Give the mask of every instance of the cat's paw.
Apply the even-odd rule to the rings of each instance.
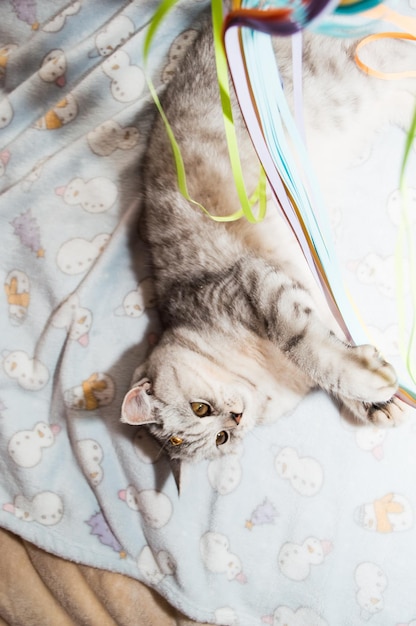
[[[371,345],[362,345],[350,349],[354,367],[349,370],[345,380],[347,388],[341,395],[375,406],[381,403],[385,403],[389,401],[397,390],[398,384],[396,373],[392,365],[385,361],[376,348]]]

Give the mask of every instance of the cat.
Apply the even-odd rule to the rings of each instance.
[[[264,222],[252,225],[244,219],[228,223],[216,223],[180,195],[170,142],[160,117],[156,115],[142,167],[143,199],[141,233],[149,248],[163,332],[159,342],[145,362],[135,370],[134,383],[123,402],[121,420],[131,425],[146,425],[171,460],[193,462],[235,452],[246,434],[258,424],[265,424],[292,410],[311,388],[318,387],[332,395],[357,420],[383,426],[399,424],[403,420],[404,404],[395,397],[397,378],[393,367],[370,345],[352,347],[342,337],[290,231],[274,206],[269,208]],[[408,91],[399,92],[387,82],[369,78],[358,70],[353,59],[354,42],[304,34],[304,100],[307,140],[321,179],[333,179],[335,145],[341,161],[336,165],[341,171],[365,129],[371,134],[387,120],[407,124],[414,101]],[[164,93],[162,104],[183,156],[190,196],[203,204],[213,215],[233,214],[240,207],[228,159],[218,92],[210,16],[204,15],[200,25],[200,33],[186,53]],[[233,112],[247,191],[255,190],[259,173],[258,163],[233,95]],[[290,40],[283,37],[275,41],[284,88],[291,103]],[[394,54],[395,63],[416,53],[405,43]],[[377,63],[385,64],[385,47],[377,51]]]

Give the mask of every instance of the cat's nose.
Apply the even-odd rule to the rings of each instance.
[[[231,413],[231,416],[234,421],[238,426],[242,418],[242,413]]]

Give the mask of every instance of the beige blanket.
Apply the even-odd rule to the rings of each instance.
[[[199,623],[187,619],[176,610],[169,606],[165,600],[141,583],[126,576],[73,563],[51,555],[5,530],[0,530],[0,626],[198,626]]]

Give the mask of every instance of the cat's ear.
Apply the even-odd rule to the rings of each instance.
[[[143,378],[132,387],[126,395],[123,401],[121,412],[121,421],[133,425],[142,425],[156,422],[153,415],[151,398],[152,390],[151,382],[147,378]]]

